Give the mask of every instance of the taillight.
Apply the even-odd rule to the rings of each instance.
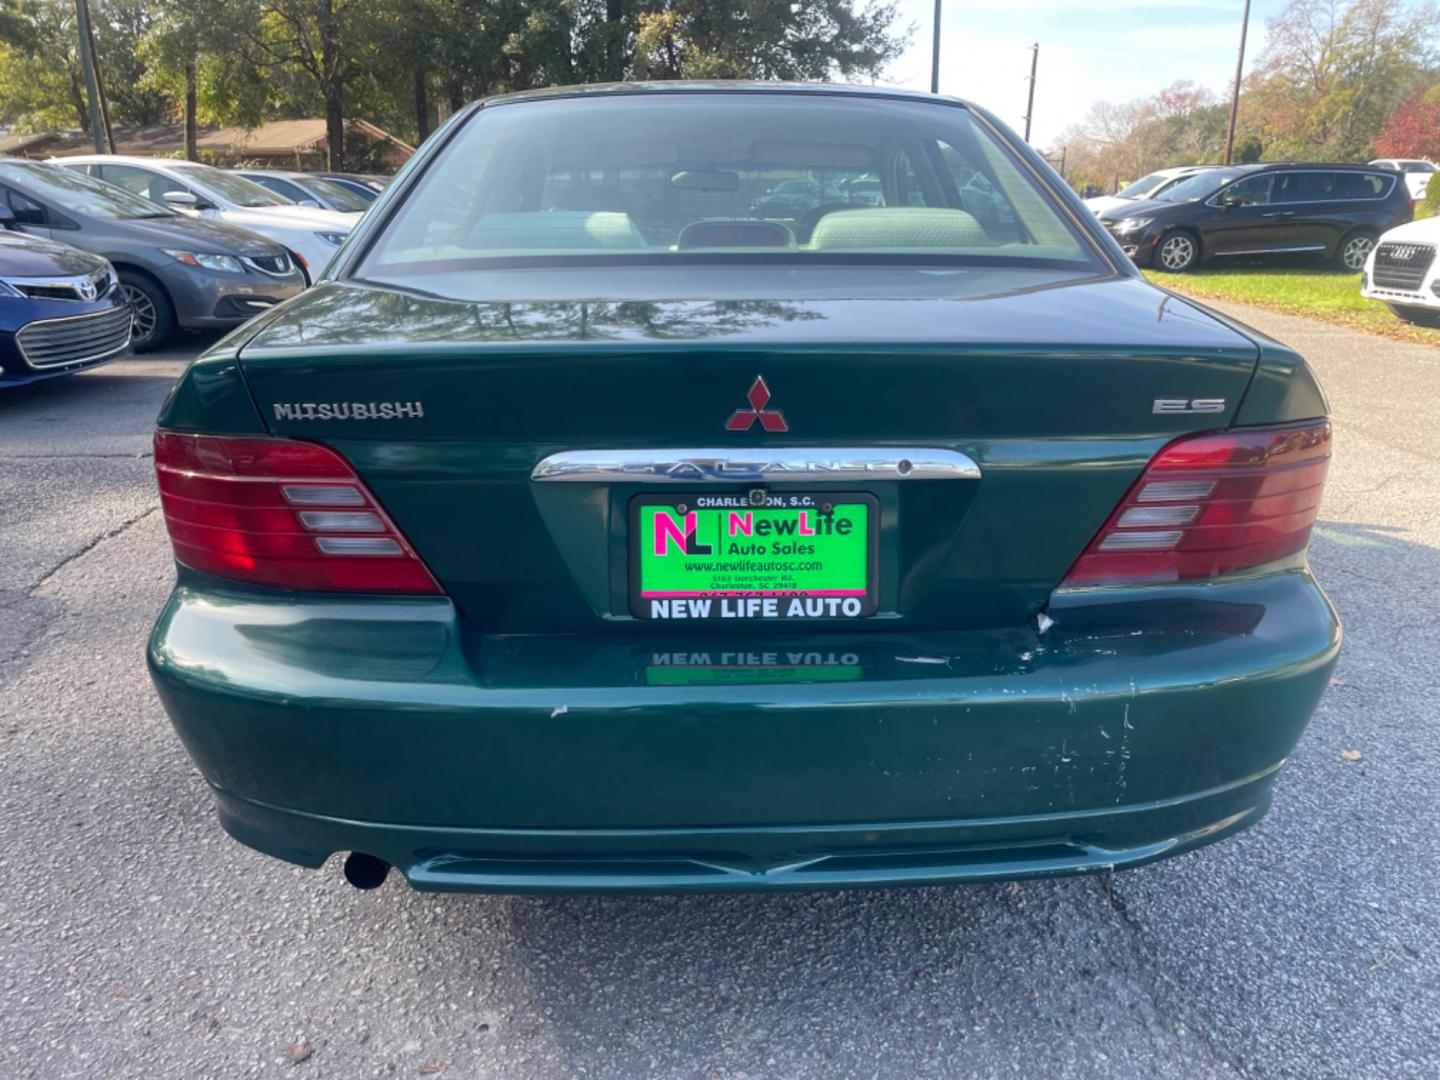
[[[207,436],[157,431],[154,438],[155,462],[165,519],[177,560],[207,573],[263,585],[308,590],[425,594],[442,592],[433,577],[344,458],[324,446],[285,439]]]
[[[1201,580],[1267,563],[1304,550],[1317,515],[1330,452],[1331,428],[1328,421],[1311,421],[1302,425],[1243,429],[1185,437],[1168,444],[1154,458],[1069,572],[1064,585]]]

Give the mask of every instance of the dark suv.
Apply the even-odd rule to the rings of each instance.
[[[1379,234],[1412,218],[1414,208],[1398,171],[1373,166],[1271,163],[1215,168],[1181,181],[1153,199],[1102,212],[1099,220],[1138,265],[1180,273],[1207,259],[1239,255],[1321,253],[1349,271],[1360,272]]]

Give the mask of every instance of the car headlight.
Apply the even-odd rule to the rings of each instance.
[[[343,243],[349,234],[345,232],[321,231],[314,234],[322,241],[333,246],[338,246]]]
[[[1119,232],[1126,233],[1138,231],[1151,224],[1154,218],[1140,217],[1138,218],[1125,218],[1116,223],[1115,229]]]
[[[186,265],[218,271],[240,274],[244,273],[244,269],[239,259],[231,255],[163,249],[165,254]]]

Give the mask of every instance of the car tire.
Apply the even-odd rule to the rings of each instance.
[[[1153,269],[1171,273],[1183,273],[1192,269],[1199,263],[1201,255],[1200,241],[1197,235],[1186,229],[1177,229],[1164,233],[1155,247],[1152,262]]]
[[[1417,326],[1440,329],[1440,310],[1411,306],[1390,304],[1387,305],[1395,316],[1403,321]]]
[[[1376,242],[1376,235],[1372,230],[1358,229],[1346,234],[1336,248],[1335,259],[1340,268],[1350,272],[1359,273],[1363,271],[1368,257]]]
[[[136,352],[152,351],[164,345],[175,332],[175,319],[172,305],[164,289],[147,275],[122,269],[118,274],[121,288],[133,311],[132,346]]]

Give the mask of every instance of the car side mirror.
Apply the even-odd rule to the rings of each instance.
[[[17,223],[16,215],[11,207],[3,203],[0,203],[0,230],[11,230],[15,228]]]
[[[1221,209],[1228,209],[1245,205],[1244,197],[1232,195],[1223,195],[1218,202]]]
[[[309,208],[314,208],[318,209],[322,208],[320,202],[312,198],[306,198],[298,201],[298,205]]]
[[[162,198],[168,206],[178,209],[204,209],[199,199],[194,193],[187,191],[168,191],[163,193]]]

